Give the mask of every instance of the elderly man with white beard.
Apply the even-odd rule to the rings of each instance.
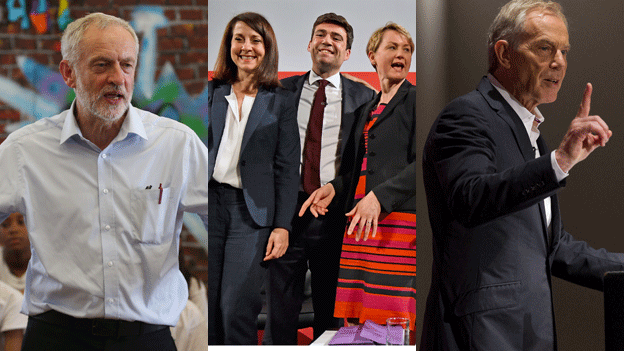
[[[24,213],[30,237],[32,256],[28,268],[22,312],[29,317],[22,350],[176,350],[168,326],[175,325],[187,301],[187,284],[178,267],[179,238],[184,211],[198,213],[207,223],[208,205],[207,148],[193,131],[181,123],[140,110],[131,105],[139,46],[136,34],[127,21],[97,12],[77,20],[68,26],[61,40],[62,59],[59,68],[65,83],[75,90],[76,97],[69,109],[55,116],[38,121],[12,133],[0,147],[0,223],[12,212]]]

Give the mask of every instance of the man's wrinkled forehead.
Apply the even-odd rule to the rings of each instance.
[[[138,52],[136,52],[136,44],[132,35],[128,30],[121,26],[115,25],[110,25],[103,29],[99,28],[95,25],[91,25],[85,30],[84,34],[79,43],[79,49],[83,55],[86,54],[95,54],[94,51],[112,41],[114,41],[116,46],[123,51],[123,60],[127,61],[131,60],[136,62],[138,58]]]
[[[540,21],[545,21],[548,19],[555,18],[561,21],[565,25],[566,31],[566,35],[568,30],[568,24],[566,19],[560,14],[550,9],[540,7],[536,7],[529,10],[525,13],[524,19],[522,23],[522,35],[532,35],[533,30],[532,25]]]

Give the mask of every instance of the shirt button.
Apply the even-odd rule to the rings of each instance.
[[[107,154],[102,154],[102,158],[106,159],[107,158]]]
[[[110,225],[106,225],[105,228],[106,231],[109,231],[111,229]]]
[[[113,298],[109,298],[108,301],[108,303],[112,304],[113,302],[114,304],[114,299]]]
[[[108,267],[111,267],[115,264],[111,261],[110,261],[107,263]]]
[[[107,189],[103,189],[103,193],[106,194],[108,194],[109,190]]]

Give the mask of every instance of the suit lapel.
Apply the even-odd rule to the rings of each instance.
[[[544,201],[540,201],[539,204],[540,210],[543,220],[543,227],[545,235],[545,241],[547,245],[547,252],[549,252],[551,247],[552,239],[550,235],[549,235],[547,219],[545,211],[545,206]],[[554,195],[551,199],[551,227],[552,233],[555,233],[555,207],[559,208],[556,205],[556,198]],[[540,136],[537,140],[538,150],[539,148],[540,155],[545,155],[549,153],[549,151],[543,138]]]
[[[303,75],[297,80],[295,85],[296,89],[294,99],[297,103],[296,104],[297,111],[298,109],[298,105],[303,88],[304,85],[306,81],[307,81],[310,74],[309,70],[307,73]]]
[[[353,88],[355,83],[341,75],[342,92],[341,121],[341,134],[342,142],[340,154],[344,156],[345,147],[354,123],[357,119],[354,113],[347,114],[346,111],[353,111],[360,106],[355,106],[354,102],[357,101],[357,91]]]
[[[409,90],[410,83],[406,79],[399,88],[396,93],[391,100],[384,109],[377,119],[375,123],[371,126],[371,130],[373,130],[381,123],[391,115],[392,115],[394,110],[398,105],[404,101],[407,94]],[[378,104],[379,99],[376,99]]]
[[[353,135],[355,144],[355,155],[359,155],[360,141],[363,134],[363,131],[370,113],[374,108],[377,104],[379,100],[380,94],[378,94],[377,98],[371,101],[364,106],[361,111],[362,113],[357,121],[356,129],[354,131],[355,134]],[[377,122],[374,123],[377,124]]]
[[[532,146],[524,125],[519,117],[512,108],[485,76],[480,83],[477,89],[484,97],[488,103],[506,123],[510,126],[515,139],[516,143],[522,154],[525,162],[535,159],[535,153]],[[541,219],[543,238],[548,253],[550,245],[544,201],[540,201],[538,205]],[[540,153],[542,155],[548,152],[544,141],[542,137],[537,139]]]
[[[477,89],[484,97],[488,103],[497,113],[511,128],[517,144],[523,156],[525,161],[529,161],[535,158],[535,154],[525,128],[521,120],[510,105],[506,102],[502,96],[491,83],[487,77],[483,77]]]
[[[215,89],[210,116],[210,121],[214,145],[217,149],[219,147],[225,124],[225,119],[227,115],[228,103],[225,97],[231,93],[231,85],[227,84],[223,84]]]
[[[258,126],[262,122],[264,111],[268,110],[268,106],[271,98],[271,94],[267,91],[263,89],[259,89],[254,101],[254,103],[250,112],[243,136],[241,147],[241,154],[245,149],[246,145],[252,135]]]

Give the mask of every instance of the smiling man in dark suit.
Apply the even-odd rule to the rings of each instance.
[[[607,125],[599,116],[589,115],[592,87],[588,83],[580,107],[559,147],[553,152],[549,151],[537,127],[545,120],[537,108],[538,104],[554,102],[566,72],[569,43],[567,22],[558,4],[548,1],[521,0],[510,2],[502,8],[489,30],[489,74],[481,80],[476,90],[453,101],[442,111],[432,127],[426,143],[423,158],[423,174],[433,235],[433,251],[434,259],[431,288],[427,302],[421,344],[422,350],[555,350],[556,345],[551,284],[552,275],[591,288],[601,290],[605,271],[624,269],[624,255],[593,249],[584,242],[576,240],[562,228],[557,193],[564,185],[570,169],[600,146],[604,146],[612,134]]]
[[[313,191],[336,177],[347,139],[355,120],[354,112],[358,107],[374,98],[375,92],[364,85],[346,78],[339,72],[343,62],[350,58],[353,30],[344,17],[329,12],[318,17],[314,24],[308,50],[311,54],[313,65],[312,70],[303,75],[287,78],[281,81],[285,89],[292,91],[295,105],[298,109],[298,122],[302,148],[301,165],[302,179],[299,194],[298,209]],[[338,321],[333,316],[341,246],[346,220],[343,211],[337,209],[323,218],[315,218],[309,213],[302,218],[294,217],[289,248],[284,256],[270,263],[267,285],[268,307],[267,325],[264,336],[264,344],[297,344],[297,323],[302,304],[305,278],[308,264],[311,272],[312,295],[314,314],[314,336],[318,337],[327,329],[338,326]],[[314,100],[322,85],[324,88],[323,109],[318,115],[320,119],[315,126]],[[335,201],[334,207],[345,202]],[[313,136],[315,127],[318,135]]]

